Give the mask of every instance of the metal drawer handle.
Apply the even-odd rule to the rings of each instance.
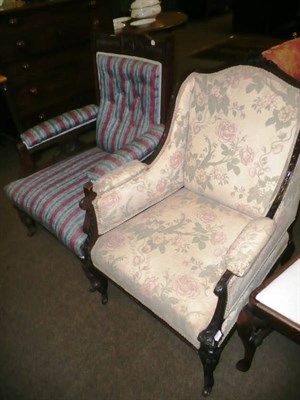
[[[10,18],[9,20],[9,24],[13,25],[17,25],[19,21],[18,22],[18,18]]]
[[[32,95],[36,95],[38,92],[38,91],[37,87],[31,87],[29,90],[29,91]]]
[[[40,113],[38,116],[39,121],[40,120],[44,120],[45,118],[45,114],[44,113]]]
[[[24,48],[25,46],[25,41],[23,40],[19,40],[16,42],[16,46],[20,48]]]
[[[25,70],[29,70],[30,68],[30,64],[28,63],[24,63],[22,66],[23,69]]]

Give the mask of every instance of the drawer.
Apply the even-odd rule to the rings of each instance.
[[[59,99],[53,104],[46,106],[40,108],[23,115],[20,118],[23,128],[26,129],[30,128],[37,124],[41,123],[43,121],[56,116],[60,114],[69,110],[77,108],[88,104],[95,103],[95,96],[93,96],[93,88],[85,88],[85,90],[78,92],[77,96],[63,98]]]
[[[95,102],[95,86],[92,65],[80,64],[74,64],[73,68],[63,67],[55,77],[54,71],[52,76],[47,76],[47,79],[38,79],[37,81],[11,88],[11,92],[16,106],[16,110],[21,122],[29,119],[31,121],[32,115],[34,120],[34,124],[68,110],[86,104],[86,102]],[[23,127],[27,128],[31,126],[26,123]]]
[[[25,85],[27,86],[39,84],[41,81],[45,81],[52,83],[52,81],[61,80],[63,76],[74,77],[74,80],[77,76],[77,71],[88,69],[92,72],[93,56],[89,47],[90,46],[84,45],[73,47],[66,50],[41,56],[31,57],[25,57],[22,61],[18,61],[7,64],[2,68],[2,73],[8,77],[9,84],[12,89],[17,90]]]
[[[1,15],[0,20],[0,24],[1,36],[6,38],[0,46],[0,63],[5,63],[15,59],[20,59],[27,55],[33,55],[39,53],[47,52],[54,49],[59,49],[66,46],[78,43],[89,41],[91,32],[93,10],[88,1],[83,1],[79,3],[75,2],[76,7],[71,6],[69,3],[63,4],[59,7],[54,5],[50,8],[42,7],[21,13],[16,11],[8,15]]]
[[[68,79],[68,75],[60,77],[58,79],[49,81],[45,80],[26,86],[21,87],[16,90],[17,91],[11,90],[19,115],[22,116],[32,112],[32,110],[39,110],[55,105],[55,103],[63,100],[67,102],[72,97],[78,98],[81,92],[88,89],[93,95],[95,91],[94,86],[95,88],[92,72],[87,69],[80,71],[80,79],[77,81],[72,79]]]

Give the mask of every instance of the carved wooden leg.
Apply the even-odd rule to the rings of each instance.
[[[219,361],[220,357],[221,349],[217,348],[212,349],[211,347],[204,345],[206,344],[202,344],[198,352],[200,358],[203,366],[204,374],[204,385],[202,393],[203,396],[208,396],[211,392],[212,388],[214,384],[214,380],[213,373]]]
[[[108,281],[107,277],[98,270],[97,270],[89,259],[84,259],[83,262],[83,269],[86,276],[88,278],[90,282],[90,286],[89,290],[92,292],[98,291],[101,295],[101,299],[103,305],[107,304],[108,300],[107,290],[108,288]]]
[[[247,304],[242,310],[239,315],[237,323],[237,331],[242,342],[244,346],[244,358],[238,361],[236,365],[236,368],[241,371],[244,372],[248,371],[252,363],[257,347],[261,344],[263,340],[272,330],[265,321],[261,320],[253,314],[250,307]]]
[[[17,208],[16,208],[20,219],[27,229],[27,235],[29,236],[33,236],[36,232],[36,224],[35,222],[28,214],[21,210]]]

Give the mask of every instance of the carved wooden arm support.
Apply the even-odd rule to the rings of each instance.
[[[224,319],[224,315],[227,303],[227,298],[228,292],[227,290],[228,284],[233,274],[230,270],[226,270],[220,279],[216,286],[214,290],[214,294],[218,297],[217,305],[213,316],[208,326],[198,335],[198,339],[200,343],[205,345],[209,348],[213,349],[217,348],[219,340],[222,338],[221,326],[222,326]]]

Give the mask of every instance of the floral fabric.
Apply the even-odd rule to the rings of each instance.
[[[189,131],[184,170],[184,183],[187,188],[210,197],[254,217],[264,216],[269,208],[296,140],[296,133],[299,129],[299,119],[297,113],[300,107],[299,91],[295,90],[290,90],[288,85],[272,76],[266,71],[259,70],[254,67],[237,68],[234,75],[231,68],[215,74],[195,76],[196,81],[194,86],[189,117]]]
[[[299,90],[285,83],[270,73],[259,68],[247,66],[237,66],[212,74],[202,74],[192,73],[183,83],[177,97],[172,121],[166,143],[155,161],[126,182],[120,178],[133,167],[129,164],[117,170],[104,182],[97,180],[93,187],[97,195],[93,202],[100,236],[91,252],[94,265],[159,316],[194,345],[199,348],[198,333],[207,326],[215,310],[217,298],[213,292],[216,285],[225,270],[230,269],[235,275],[230,279],[224,331],[226,335],[233,325],[242,306],[246,303],[253,284],[258,285],[266,275],[287,244],[288,236],[286,231],[295,216],[300,197],[299,162],[284,199],[273,220],[265,217],[280,187],[296,140],[300,125],[300,98]]]
[[[100,237],[93,248],[91,254],[94,265],[114,281],[149,308],[192,343],[199,348],[197,337],[199,333],[209,322],[216,304],[217,298],[213,292],[214,287],[219,278],[226,269],[226,265],[222,262],[224,255],[234,240],[249,222],[250,218],[204,197],[184,188],[113,230]]]
[[[230,247],[225,257],[225,262],[228,270],[239,276],[244,276],[259,254],[264,248],[271,237],[276,227],[276,223],[272,219],[266,218],[258,218],[251,221],[245,228]]]

